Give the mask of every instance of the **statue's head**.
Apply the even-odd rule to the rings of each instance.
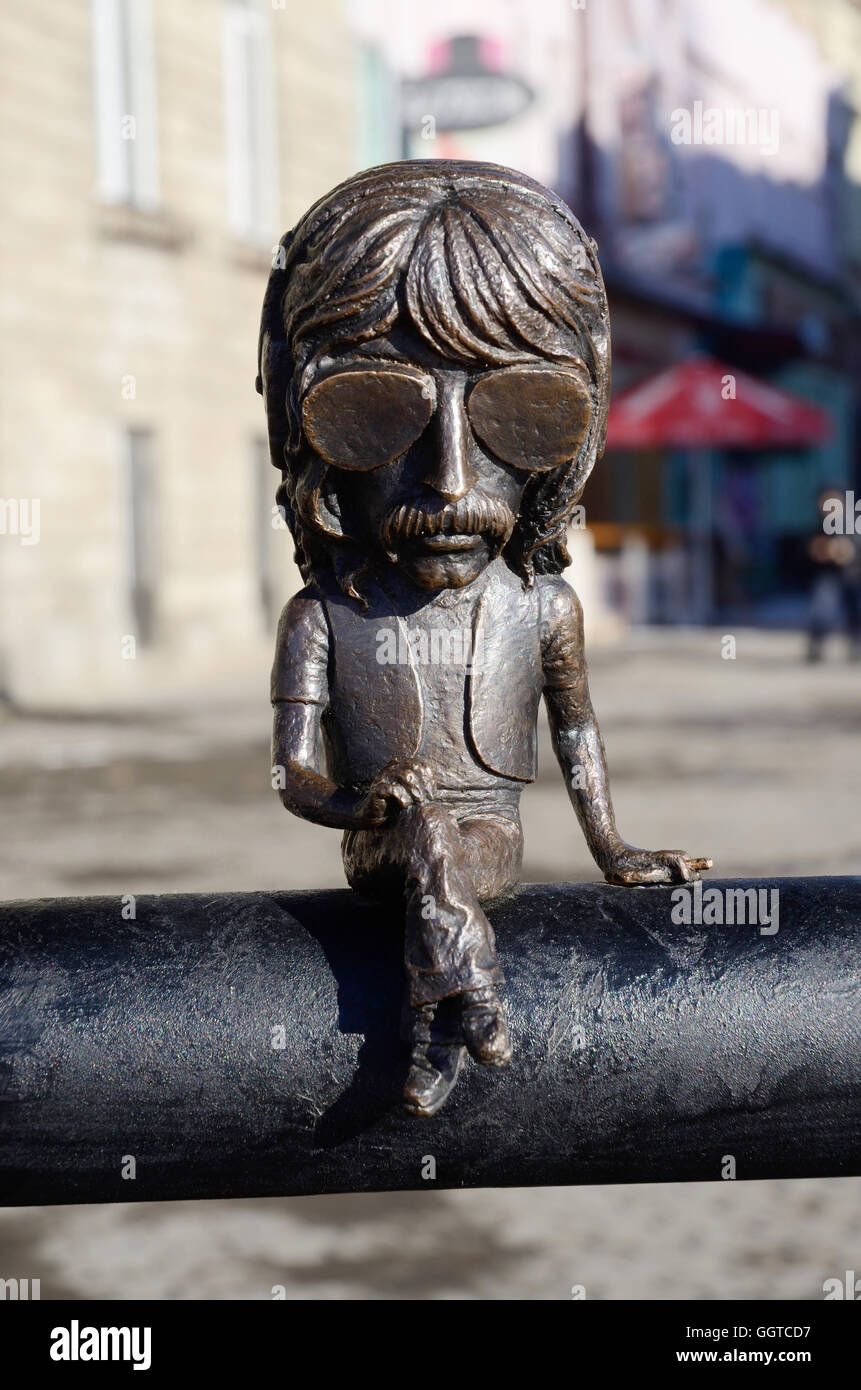
[[[542,185],[512,170],[482,163],[418,160],[377,167],[351,178],[318,202],[282,241],[262,311],[258,386],[266,401],[272,461],[283,473],[277,496],[293,534],[303,576],[329,566],[346,593],[361,599],[362,572],[378,563],[395,565],[412,585],[431,590],[468,584],[499,554],[529,584],[536,573],[559,572],[569,561],[564,542],[569,516],[604,445],[609,392],[610,356],[607,303],[595,247],[566,205]]]

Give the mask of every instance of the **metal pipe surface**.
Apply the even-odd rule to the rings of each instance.
[[[348,891],[138,897],[129,921],[119,898],[61,899],[0,904],[0,1204],[96,1202],[458,1187],[721,1179],[731,1157],[738,1179],[861,1174],[861,877],[710,882],[728,904],[727,889],[778,891],[779,926],[679,923],[679,890],[580,884],[531,885],[490,911],[508,979],[504,987],[516,1056],[504,1070],[469,1067],[446,1108],[432,1120],[411,1119],[399,1107],[407,1054],[399,1036],[402,979],[400,923]]]

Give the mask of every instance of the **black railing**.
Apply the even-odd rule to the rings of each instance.
[[[471,1065],[445,1109],[433,1120],[410,1119],[398,1106],[407,1057],[400,1037],[400,927],[348,891],[48,900],[0,905],[0,1205],[457,1187],[861,1174],[861,878],[717,881],[718,898],[686,902],[669,888],[624,889],[595,884],[532,885],[491,912],[508,978],[504,989],[517,1053],[508,1069],[490,1071]],[[686,908],[706,922],[678,923]]]

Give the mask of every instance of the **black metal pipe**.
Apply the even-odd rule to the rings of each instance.
[[[716,888],[778,889],[779,925],[675,925],[673,890],[587,884],[530,886],[493,910],[516,1056],[508,1069],[488,1071],[471,1064],[445,1109],[431,1121],[409,1118],[398,1106],[407,1057],[399,1037],[401,982],[399,925],[349,892],[143,896],[132,907],[122,898],[62,899],[0,905],[0,1204],[18,1204],[241,1196],[443,1187],[717,1179],[733,1170],[739,1178],[861,1174],[861,878],[718,882]]]

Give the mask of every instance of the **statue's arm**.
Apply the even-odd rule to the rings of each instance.
[[[289,600],[280,617],[271,682],[271,693],[274,715],[272,752],[273,780],[285,808],[304,819],[335,828],[355,828],[365,823],[359,794],[334,783],[322,770],[320,755],[322,715],[328,702],[328,627],[321,601],[307,588]]]
[[[627,844],[618,833],[610,793],[605,750],[590,698],[584,648],[582,607],[575,593],[560,576],[547,576],[540,579],[542,653],[544,692],[554,749],[566,783],[568,793],[594,860],[609,881],[618,883],[677,882],[697,878],[701,870],[712,866],[709,860],[692,858],[682,851],[669,850],[647,851]]]
[[[605,872],[623,842],[617,830],[611,797],[604,745],[591,702],[584,651],[582,608],[576,594],[564,580],[556,576],[540,578],[542,618],[542,659],[544,678],[544,692],[554,751],[562,771],[570,799],[592,855],[599,867]]]

